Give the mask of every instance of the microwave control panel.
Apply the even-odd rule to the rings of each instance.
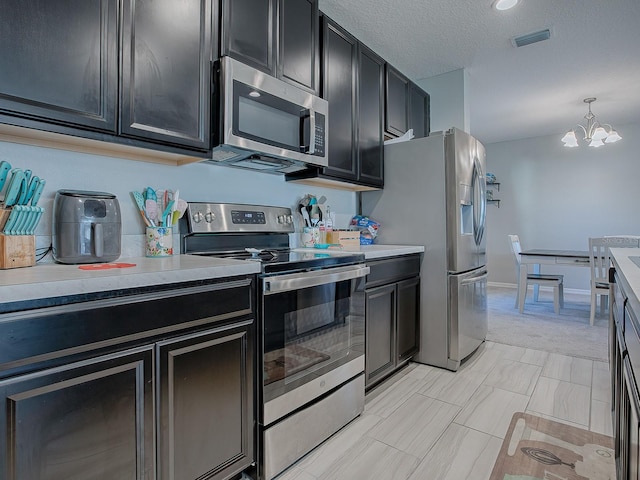
[[[315,131],[314,156],[325,157],[326,120],[325,115],[315,112]]]

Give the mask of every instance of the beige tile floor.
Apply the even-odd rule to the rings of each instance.
[[[279,476],[278,480],[488,480],[513,413],[523,411],[607,435],[612,435],[609,375],[607,363],[490,342],[485,342],[474,356],[455,373],[413,362],[367,394],[364,413]]]

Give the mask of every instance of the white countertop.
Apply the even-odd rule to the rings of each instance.
[[[82,270],[79,265],[66,265],[55,263],[49,263],[23,268],[0,270],[0,303],[5,303],[116,290],[227,277],[259,273],[261,267],[257,262],[190,255],[175,255],[170,257],[158,258],[137,257],[133,258],[120,258],[113,264],[124,263],[136,264],[134,267],[99,270]],[[349,252],[361,252],[365,254],[365,259],[375,259],[424,252],[423,246],[384,245],[368,245],[362,246],[323,250],[305,248],[296,250],[337,254]]]
[[[28,301],[37,299],[98,292],[218,278],[258,273],[261,266],[256,262],[189,255],[174,255],[169,257],[157,258],[138,257],[134,258],[120,258],[113,264],[122,263],[136,264],[134,267],[99,270],[81,270],[79,265],[67,265],[51,263],[16,269],[0,270],[0,302]]]

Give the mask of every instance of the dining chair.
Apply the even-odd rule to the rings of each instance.
[[[590,325],[594,326],[598,297],[600,297],[600,313],[603,315],[609,302],[609,283],[608,270],[611,265],[609,248],[636,248],[640,246],[640,236],[622,235],[618,236],[589,237],[589,252],[591,276],[590,288],[591,292]]]
[[[520,252],[522,251],[520,241],[518,235],[508,235],[515,258],[518,283],[515,306],[519,308],[520,313],[524,313],[524,306],[529,284],[543,286],[549,286],[553,288],[554,300],[554,310],[556,314],[559,312],[560,307],[564,307],[563,288],[563,275],[532,273],[527,273],[525,289],[523,298],[520,298],[520,267],[521,263]],[[534,293],[534,301],[538,300]]]

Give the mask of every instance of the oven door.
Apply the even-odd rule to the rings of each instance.
[[[263,366],[263,425],[269,424],[343,384],[364,371],[364,278],[370,270],[364,265],[353,265],[313,271],[264,277],[262,282]]]

